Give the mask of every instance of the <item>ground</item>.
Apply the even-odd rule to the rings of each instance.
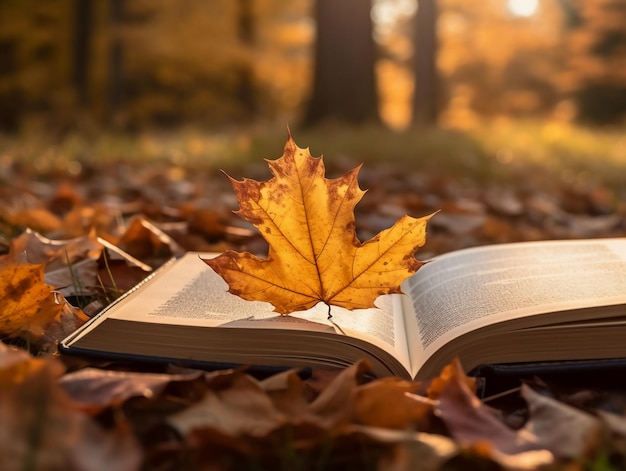
[[[98,469],[103,460],[112,469],[180,469],[326,469],[410,469],[417,460],[427,469],[505,468],[622,469],[625,465],[626,395],[620,390],[607,390],[589,377],[575,377],[559,384],[538,377],[498,398],[477,398],[474,385],[453,362],[433,383],[411,383],[395,379],[366,381],[367,366],[362,364],[341,373],[320,371],[304,379],[294,372],[263,379],[250,376],[246,372],[146,371],[145,366],[68,360],[55,354],[54,342],[76,327],[76,313],[72,312],[74,323],[57,325],[42,338],[7,338],[0,360],[5,423],[16,433],[0,435],[0,451],[9,458],[9,469]],[[235,179],[270,177],[262,157],[280,157],[284,139],[272,140],[272,149],[245,161],[209,160],[206,155],[256,151],[251,139],[231,138],[235,145],[227,146],[223,135],[209,139],[199,133],[184,137],[143,136],[131,147],[93,146],[63,144],[27,150],[27,145],[3,140],[0,181],[0,254],[26,247],[39,253],[42,263],[54,251],[59,271],[59,243],[72,263],[85,262],[96,251],[91,266],[78,276],[100,281],[94,290],[86,293],[66,288],[62,294],[88,317],[173,255],[189,250],[218,251],[230,248],[263,254],[267,245],[254,229],[232,212],[238,207],[227,178],[217,170],[223,166]],[[397,142],[365,142],[347,149],[334,134],[329,136],[329,151],[317,135],[293,136],[300,146],[308,146],[307,137],[314,141],[313,155],[324,153],[328,177],[335,177],[364,161],[359,177],[360,186],[368,191],[356,210],[357,234],[364,241],[405,214],[421,216],[440,210],[430,223],[426,245],[417,253],[420,259],[464,247],[505,242],[571,238],[623,237],[626,227],[623,163],[611,160],[581,162],[580,156],[561,154],[557,162],[520,159],[516,149],[478,144],[455,133],[434,138],[411,159],[416,140],[405,136]],[[90,244],[105,243],[125,254],[118,260],[108,259]],[[137,158],[138,148],[146,154],[156,147],[165,155]],[[62,241],[79,240],[70,251]],[[392,149],[387,156],[376,148]],[[534,155],[547,152],[544,144]]]

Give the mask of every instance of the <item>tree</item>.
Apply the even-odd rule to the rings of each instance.
[[[626,44],[626,2],[622,0],[597,0],[599,1],[582,3],[579,10],[580,21],[571,29],[569,57],[570,67],[576,71],[577,87],[574,94],[578,107],[578,118],[583,121],[599,124],[607,124],[623,120],[626,116]]]
[[[10,38],[0,38],[0,56],[2,59],[0,62],[0,131],[17,131],[19,126],[20,111],[23,106],[23,100],[21,92],[17,87],[11,77],[15,75],[15,72],[18,66],[17,53],[18,43],[16,39]]]
[[[73,44],[74,51],[73,52],[74,58],[72,72],[74,86],[79,107],[88,108],[89,86],[90,54],[92,23],[92,1],[74,0],[74,16],[75,36]]]
[[[110,46],[109,57],[109,83],[108,92],[110,108],[109,111],[109,119],[115,123],[120,117],[122,112],[124,91],[123,68],[123,43],[119,32],[123,24],[124,14],[124,7],[123,0],[110,0],[110,11],[109,15],[110,21],[110,26],[113,31],[113,38]]]
[[[372,33],[373,27],[370,15],[371,5],[370,0],[315,0],[315,15],[317,23],[317,35],[315,47],[315,61],[312,93],[305,119],[307,126],[326,120],[331,119],[352,123],[376,122],[379,120],[377,87],[375,76],[375,48]]]
[[[257,113],[257,108],[255,92],[255,80],[253,66],[251,60],[243,60],[234,66],[238,77],[237,84],[237,95],[243,109],[250,119]],[[252,51],[255,42],[256,30],[256,20],[254,12],[252,0],[238,0],[237,5],[237,35],[243,48],[248,51]]]
[[[439,80],[436,62],[438,41],[437,36],[437,21],[438,13],[436,0],[419,0],[415,23],[414,44],[414,73],[415,79],[413,101],[413,123],[420,125],[436,125],[438,114],[438,84]]]

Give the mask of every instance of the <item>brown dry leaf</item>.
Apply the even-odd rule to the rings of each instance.
[[[109,263],[112,261],[123,261],[127,266],[140,269],[145,272],[152,272],[152,267],[129,254],[113,243],[103,238],[99,237],[98,240],[106,250],[104,255]]]
[[[111,206],[101,203],[91,201],[89,205],[76,205],[68,212],[64,214],[62,224],[62,234],[67,237],[79,237],[87,233],[91,230],[95,230],[100,236],[117,233],[119,223],[123,218],[120,212]]]
[[[411,471],[416,469],[415,464],[419,462],[419,470],[426,469],[452,471],[464,471],[469,470],[528,471],[549,470],[554,461],[553,456],[547,450],[532,450],[511,455],[504,454],[490,447],[488,443],[482,443],[467,447],[463,447],[453,440],[446,442],[446,437],[421,433],[417,434],[417,439],[400,443],[391,460],[378,470],[383,471]],[[568,467],[558,467],[558,471],[571,470]],[[572,467],[571,471],[580,471],[580,467]]]
[[[212,429],[228,436],[245,436],[263,437],[285,423],[286,417],[275,405],[257,381],[250,376],[236,371],[229,379],[228,387],[209,389],[202,400],[186,409],[169,417],[168,423],[185,437],[195,429]]]
[[[393,377],[386,377],[359,387],[356,393],[354,409],[354,422],[370,426],[401,429],[420,429],[432,412],[434,403],[427,400],[421,401],[415,400],[408,394],[416,392],[420,388],[420,384]]]
[[[626,416],[602,410],[596,410],[595,412],[600,420],[601,420],[608,433],[609,443],[611,444],[611,448],[615,450],[622,455],[626,455]]]
[[[360,243],[355,234],[354,208],[364,194],[357,182],[358,167],[337,179],[326,179],[323,158],[312,158],[308,150],[299,148],[289,135],[282,158],[268,162],[274,178],[264,182],[247,179],[240,181],[231,179],[240,207],[237,214],[257,227],[270,246],[267,259],[261,259],[247,252],[241,253],[229,251],[205,262],[226,280],[230,287],[229,291],[245,299],[267,301],[274,305],[275,311],[284,314],[313,307],[319,302],[351,309],[374,307],[374,301],[379,295],[401,292],[399,284],[423,265],[413,255],[425,242],[426,226],[430,216],[419,218],[404,216],[391,228],[383,231],[365,243]]]
[[[464,371],[459,359],[455,357],[449,364],[444,367],[438,377],[432,379],[427,391],[427,396],[432,399],[438,398],[446,388],[449,382],[453,380],[457,381],[459,380],[464,382],[472,393],[476,393],[476,382],[474,378],[471,378],[465,375]]]
[[[82,196],[78,194],[74,185],[68,181],[62,181],[57,186],[54,193],[47,204],[47,208],[56,214],[63,214],[72,210],[73,208],[82,204],[83,200]]]
[[[0,451],[2,471],[15,471],[27,469],[34,471],[61,470],[76,471],[130,471],[139,469],[141,456],[138,446],[127,430],[121,429],[108,432],[101,429],[85,415],[79,412],[56,382],[64,368],[57,360],[34,358],[22,351],[12,349],[0,343],[0,415],[2,419],[0,430]]]
[[[87,258],[71,264],[52,270],[45,269],[45,282],[54,287],[61,294],[66,297],[77,296],[87,296],[96,294],[99,290],[99,281],[98,279],[99,265],[97,260]]]
[[[275,374],[263,380],[260,385],[273,402],[278,409],[293,419],[304,416],[308,405],[302,381],[298,375],[297,370],[289,370]]]
[[[360,430],[380,442],[387,442],[395,445],[389,454],[383,458],[377,469],[381,471],[413,471],[417,469],[421,471],[437,471],[441,469],[443,464],[459,452],[458,445],[450,438],[440,435],[366,427],[362,427]]]
[[[189,231],[193,233],[198,233],[203,235],[210,239],[217,239],[223,236],[226,230],[225,219],[222,214],[214,208],[193,208],[188,212],[190,213],[187,218]]]
[[[60,379],[59,383],[69,396],[84,410],[96,412],[104,408],[119,405],[130,398],[139,396],[150,398],[157,396],[172,382],[193,381],[203,377],[203,373],[199,371],[180,374],[139,373],[107,370],[92,368],[86,368],[67,374]]]
[[[364,376],[370,372],[370,368],[367,362],[361,361],[341,371],[328,386],[324,388],[317,398],[309,405],[307,413],[316,417],[316,422],[324,428],[327,429],[347,423],[354,414],[354,399],[357,388],[363,381]]]
[[[24,252],[28,261],[45,265],[45,282],[54,287],[65,296],[82,296],[96,293],[98,270],[98,260],[104,248],[92,230],[88,235],[66,240],[56,240],[50,239],[28,228],[22,235],[11,241],[10,253],[19,253]]]
[[[22,254],[11,254],[0,258],[0,335],[13,336],[24,334],[37,338],[44,334],[44,329],[61,311],[63,306],[57,302],[51,287],[44,283],[44,265],[26,263]]]
[[[103,248],[99,242],[95,233],[92,232],[84,236],[66,240],[55,240],[48,238],[37,232],[28,228],[24,233],[11,241],[11,253],[17,253],[26,252],[29,263],[46,264],[49,269],[53,270],[84,259],[89,258],[95,260],[99,258]]]
[[[597,447],[602,437],[602,424],[599,419],[591,415],[564,403],[538,393],[526,385],[522,385],[522,395],[528,404],[530,417],[524,428],[527,432],[536,436],[539,443],[558,457],[567,458],[581,457],[586,456]]]
[[[35,230],[45,233],[55,231],[60,229],[62,225],[60,218],[51,212],[44,208],[21,208],[19,209],[6,211],[2,214],[2,218],[12,225],[24,228],[32,228]]]
[[[118,242],[117,245],[125,251],[140,259],[161,258],[170,257],[184,252],[183,248],[167,234],[146,218],[142,216],[136,216],[131,219],[128,227]]]
[[[37,345],[40,354],[47,353],[53,355],[58,354],[58,343],[72,333],[90,319],[80,308],[71,305],[61,294],[55,296],[57,303],[61,305],[61,310],[53,320],[44,327],[44,335],[38,340]]]
[[[456,365],[452,370],[454,374],[450,375],[440,391],[436,414],[442,419],[452,436],[462,444],[468,446],[487,444],[502,454],[513,455],[525,452],[542,449],[542,442],[537,440],[533,434],[524,430],[516,431],[506,426],[500,419],[495,416],[493,411],[481,402],[468,385],[466,377]]]

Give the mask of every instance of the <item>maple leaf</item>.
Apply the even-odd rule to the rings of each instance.
[[[11,336],[27,333],[35,337],[40,337],[44,332],[44,327],[61,312],[63,306],[56,302],[52,287],[44,284],[44,265],[26,263],[20,254],[0,257],[0,334]]]
[[[240,205],[237,214],[257,227],[270,246],[266,260],[252,254],[228,251],[215,258],[203,260],[227,281],[230,292],[245,299],[271,302],[277,312],[284,314],[311,308],[320,302],[350,309],[374,307],[374,301],[380,295],[401,292],[399,285],[424,264],[414,258],[414,252],[425,243],[426,224],[431,216],[416,218],[404,216],[391,227],[364,243],[360,242],[355,234],[354,208],[366,192],[359,188],[357,178],[359,166],[337,179],[326,179],[322,156],[314,159],[307,149],[299,148],[289,135],[282,158],[267,162],[274,177],[265,182],[248,179],[238,181],[229,177]]]

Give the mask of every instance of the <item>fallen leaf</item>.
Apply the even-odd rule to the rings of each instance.
[[[357,389],[354,401],[354,423],[378,427],[415,430],[423,428],[433,410],[433,402],[413,400],[410,394],[420,388],[420,384],[393,377],[386,377],[361,386]]]
[[[54,194],[51,198],[47,205],[47,209],[56,214],[63,214],[69,212],[73,208],[80,205],[84,199],[78,194],[74,185],[68,181],[62,181],[57,186]]]
[[[65,375],[58,382],[65,391],[82,409],[92,412],[96,412],[107,407],[116,406],[133,397],[142,397],[151,398],[157,396],[172,382],[193,381],[203,376],[202,372],[198,371],[175,375],[171,374],[142,373],[106,370],[91,368],[85,368]]]
[[[619,414],[601,410],[594,411],[607,431],[607,436],[611,449],[623,456],[626,455],[626,417]]]
[[[565,223],[563,228],[552,227],[555,232],[561,231],[562,237],[573,238],[596,238],[611,232],[613,230],[621,228],[624,221],[623,216],[618,214],[610,214],[608,215],[598,215],[594,216],[578,215],[570,215]]]
[[[52,270],[45,270],[45,282],[53,287],[61,294],[66,297],[77,296],[88,296],[96,294],[99,288],[98,273],[99,269],[97,260],[87,258],[65,266]]]
[[[58,343],[72,333],[90,319],[80,308],[73,306],[60,294],[56,294],[55,297],[57,303],[61,305],[61,311],[44,327],[44,334],[36,343],[40,355],[43,354],[57,355],[58,351]]]
[[[136,258],[124,251],[120,248],[114,244],[105,239],[99,237],[98,240],[103,246],[106,250],[106,254],[107,260],[124,261],[129,267],[133,267],[138,268],[144,272],[148,272],[152,271],[152,267],[142,262]]]
[[[382,471],[412,471],[416,469],[423,471],[436,471],[442,469],[442,464],[458,453],[458,446],[452,439],[439,435],[385,429],[369,427],[360,427],[360,430],[380,442],[387,442],[395,445],[388,456],[383,458],[378,469]]]
[[[543,443],[527,430],[514,430],[505,425],[494,413],[490,408],[481,402],[468,385],[466,377],[458,367],[452,368],[453,374],[448,375],[446,381],[441,387],[435,412],[445,424],[451,435],[463,445],[468,446],[487,444],[499,452],[508,455],[514,455],[524,452],[543,449]]]
[[[364,382],[364,378],[366,374],[370,373],[370,368],[368,363],[364,361],[360,361],[341,371],[322,391],[313,402],[309,405],[307,413],[316,417],[316,422],[326,429],[348,423],[353,415],[355,406],[354,399],[356,392],[358,386]]]
[[[37,338],[44,334],[44,328],[58,315],[62,308],[61,304],[57,303],[52,288],[44,283],[44,266],[40,264],[32,264],[25,262],[23,254],[11,254],[0,258],[0,335],[17,336],[24,334]]]
[[[454,358],[449,364],[444,367],[438,376],[432,379],[427,390],[427,396],[432,399],[437,399],[445,389],[450,381],[460,381],[464,382],[472,393],[476,393],[476,380],[464,374],[464,370],[458,358]]]
[[[527,432],[533,434],[542,445],[557,457],[570,458],[588,456],[590,452],[596,448],[601,437],[602,424],[598,418],[564,403],[538,393],[528,386],[523,384],[521,394],[528,404],[530,415],[529,419],[523,430]]]
[[[522,202],[512,189],[508,188],[491,188],[486,191],[484,197],[485,203],[497,214],[508,216],[519,216],[523,214],[524,206]]]
[[[103,248],[99,242],[95,233],[91,232],[87,235],[65,240],[56,240],[48,238],[37,232],[30,229],[28,229],[18,237],[11,241],[11,253],[17,253],[26,252],[29,263],[40,264],[44,264],[51,270],[57,269],[87,258],[94,260],[99,258]]]
[[[12,225],[24,228],[32,228],[35,230],[42,232],[50,232],[60,229],[62,225],[62,221],[56,215],[44,208],[19,208],[21,209],[10,210],[3,213],[2,217]]]
[[[188,217],[188,226],[189,232],[202,234],[209,239],[218,239],[224,235],[226,229],[223,214],[214,208],[194,208],[190,213]]]
[[[237,436],[241,435],[263,437],[285,423],[286,417],[283,413],[279,411],[257,381],[250,376],[243,373],[235,372],[232,377],[228,388],[209,389],[202,400],[186,409],[168,418],[168,423],[184,436],[196,429],[212,429],[229,436]]]
[[[474,232],[481,228],[485,224],[486,218],[484,214],[449,214],[445,213],[435,220],[435,226],[446,230],[455,235],[460,235]]]
[[[69,238],[79,237],[93,230],[100,235],[105,235],[115,230],[122,216],[113,209],[100,203],[94,202],[88,206],[78,205],[74,206],[70,211],[64,214],[62,224],[62,234]]]
[[[241,181],[231,180],[241,208],[236,213],[257,227],[270,246],[267,259],[261,259],[247,252],[230,251],[204,261],[227,281],[230,292],[248,300],[262,300],[273,304],[276,312],[283,314],[311,308],[320,302],[352,309],[374,307],[374,301],[379,295],[401,292],[399,284],[424,265],[412,256],[425,242],[426,225],[430,217],[414,218],[405,215],[391,228],[383,231],[365,243],[360,242],[355,235],[354,208],[365,192],[359,188],[357,180],[359,167],[334,180],[326,179],[322,157],[312,158],[307,149],[300,149],[289,136],[282,158],[268,162],[274,178],[264,182],[248,179]]]
[[[303,383],[299,376],[297,370],[289,370],[275,374],[263,380],[260,385],[278,409],[279,410],[292,418],[298,418],[305,415],[308,404],[306,397]]]
[[[167,234],[159,228],[152,222],[142,216],[136,216],[131,219],[128,227],[118,242],[118,246],[125,251],[140,259],[161,258],[167,258],[184,252],[183,248]]]
[[[46,237],[28,228],[25,232],[11,242],[10,253],[25,253],[27,259],[31,264],[45,264],[45,283],[54,287],[66,297],[91,295],[95,293],[98,282],[98,260],[104,248],[92,230],[88,235],[66,240],[54,240]]]
[[[52,359],[34,358],[22,351],[12,349],[0,343],[0,414],[3,424],[0,428],[0,457],[3,471],[15,471],[27,469],[35,471],[60,470],[103,471],[131,471],[139,469],[141,458],[139,447],[127,429],[121,428],[106,432],[78,410],[56,382],[63,372],[61,363]]]

